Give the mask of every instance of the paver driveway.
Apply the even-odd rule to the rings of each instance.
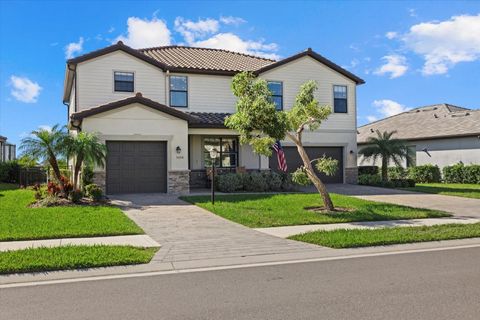
[[[267,261],[287,260],[294,257],[300,258],[320,254],[333,249],[324,248],[304,243],[283,239],[268,235],[229,221],[198,207],[180,200],[176,197],[163,194],[136,194],[130,195],[115,196],[112,202],[121,206],[128,216],[144,229],[147,234],[163,246],[152,260],[159,262],[171,262],[177,264],[181,261],[194,263],[199,260],[225,259],[231,262],[235,259],[235,264],[246,263],[257,261],[254,257],[262,256]]]
[[[402,205],[414,207],[446,211],[460,217],[465,217],[480,218],[480,199],[464,198],[455,196],[451,196],[414,192],[395,189],[380,188],[376,187],[358,185],[338,184],[327,185],[327,189],[331,192],[358,197],[367,200],[377,201]]]

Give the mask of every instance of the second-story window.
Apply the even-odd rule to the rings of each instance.
[[[347,86],[334,85],[333,89],[334,99],[334,113],[347,113],[348,110],[347,105]]]
[[[134,90],[134,73],[132,72],[114,72],[114,91],[117,92],[133,92]]]
[[[282,110],[283,108],[283,86],[282,82],[276,81],[268,81],[267,84],[269,89],[272,93],[272,102],[274,103],[277,110]]]
[[[188,78],[185,76],[170,76],[170,106],[175,107],[188,107]]]

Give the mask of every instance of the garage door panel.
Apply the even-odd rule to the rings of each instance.
[[[166,142],[152,141],[109,141],[107,144],[107,193],[111,194],[126,193],[166,192],[167,187]]]
[[[343,147],[305,147],[307,154],[311,160],[315,159],[320,158],[324,155],[335,159],[339,161],[338,169],[334,176],[328,176],[315,170],[317,174],[323,182],[328,183],[343,183]],[[287,163],[288,172],[294,172],[298,168],[304,164],[298,152],[296,147],[283,147]],[[271,156],[269,161],[270,167],[273,170],[278,171],[278,161],[275,153]]]

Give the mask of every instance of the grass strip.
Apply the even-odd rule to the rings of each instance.
[[[2,252],[0,252],[0,274],[49,271],[60,270],[81,269],[85,268],[140,264],[147,263],[151,260],[157,249],[153,248],[146,249],[128,246],[66,246],[62,247],[54,247],[50,248],[44,247]]]
[[[451,224],[431,226],[407,227],[400,227],[376,229],[337,230],[331,231],[317,231],[291,236],[290,239],[333,248],[349,248],[398,244],[459,239],[480,237],[480,222],[473,224]]]
[[[411,191],[429,193],[444,195],[464,197],[469,198],[480,199],[480,184],[457,184],[435,183],[430,183],[428,184],[418,184],[414,187],[408,188],[403,188],[403,189]]]

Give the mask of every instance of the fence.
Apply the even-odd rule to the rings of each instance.
[[[21,185],[26,186],[45,183],[47,182],[47,172],[45,168],[43,167],[32,167],[28,168],[24,167],[26,168],[20,168],[19,171],[19,179],[18,183]]]

